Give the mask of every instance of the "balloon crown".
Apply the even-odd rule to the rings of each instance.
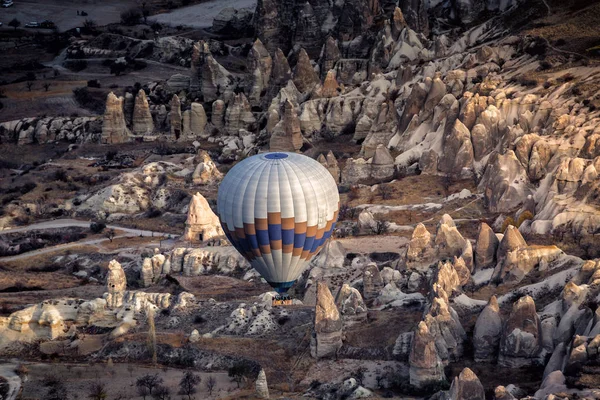
[[[265,156],[266,159],[275,160],[283,159],[288,158],[288,155],[284,153],[270,153],[266,155]]]

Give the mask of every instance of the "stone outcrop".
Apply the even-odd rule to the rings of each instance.
[[[503,333],[501,337],[499,363],[506,366],[513,367],[519,367],[529,365],[535,361],[539,354],[541,349],[541,323],[536,311],[534,300],[529,296],[524,296],[514,303],[512,310],[504,326]]]
[[[493,361],[497,356],[500,339],[502,332],[502,321],[496,296],[492,296],[487,305],[483,310],[478,317],[475,325],[473,337],[474,355],[476,361]]]
[[[331,150],[327,153],[326,157],[321,153],[317,159],[317,161],[323,166],[330,172],[336,183],[339,183],[340,179],[340,169],[336,158]]]
[[[490,157],[484,174],[478,187],[484,194],[486,203],[490,212],[509,212],[521,204],[529,193],[528,180],[526,172],[513,151],[507,151],[503,156],[498,153],[493,153]]]
[[[418,223],[414,230],[410,241],[407,247],[405,258],[406,268],[409,269],[415,269],[419,271],[426,271],[434,260],[435,252],[435,248],[433,245],[433,239],[425,226],[421,223]]]
[[[464,368],[458,376],[454,378],[449,391],[449,396],[450,400],[485,400],[485,391],[479,379],[472,370],[468,368]]]
[[[222,9],[213,20],[212,27],[213,32],[232,36],[236,36],[238,35],[243,37],[251,31],[253,12],[251,9],[244,8],[238,9],[231,7],[227,7]]]
[[[207,124],[207,116],[204,108],[201,103],[194,102],[191,104],[190,115],[190,124],[189,128],[190,134],[194,136],[206,137],[209,136],[205,134],[205,128]]]
[[[248,70],[253,74],[249,85],[248,96],[250,101],[254,104],[258,104],[261,98],[266,92],[269,87],[269,83],[271,78],[271,74],[273,69],[273,60],[269,53],[263,44],[260,39],[256,39],[248,55]]]
[[[140,274],[143,287],[148,287],[158,282],[160,278],[163,273],[163,269],[166,259],[164,255],[160,254],[156,254],[151,257],[144,258],[142,265],[141,274]]]
[[[309,92],[320,82],[319,78],[317,74],[314,70],[309,57],[305,50],[301,49],[298,56],[298,60],[294,70],[293,81],[297,89],[302,93]]]
[[[143,135],[152,134],[154,131],[154,125],[148,102],[145,91],[142,89],[140,89],[135,99],[135,103],[133,111],[132,124],[132,132],[137,135]]]
[[[336,64],[341,58],[341,53],[338,46],[337,42],[332,36],[328,36],[322,48],[321,53],[319,59],[319,63],[321,78],[323,79],[329,71],[335,69]]]
[[[384,283],[379,270],[378,266],[374,263],[368,264],[363,272],[363,296],[367,304],[371,304],[379,295],[380,292],[384,286]]]
[[[108,296],[107,297],[107,306],[112,309],[120,307],[123,303],[123,297],[126,290],[127,283],[125,273],[120,263],[115,260],[109,261],[106,283]]]
[[[172,98],[170,105],[171,109],[170,114],[170,119],[171,133],[177,140],[183,133],[183,118],[181,108],[181,103],[179,97],[175,94]]]
[[[474,252],[474,260],[476,269],[479,270],[495,266],[496,254],[499,243],[499,241],[496,235],[490,227],[486,223],[482,222],[480,225]]]
[[[224,235],[218,218],[212,210],[204,197],[200,193],[196,193],[191,200],[188,213],[188,217],[186,221],[186,229],[184,235],[184,239],[191,242],[202,242],[223,237]]]
[[[342,345],[342,321],[334,300],[332,295],[326,283],[320,281],[317,283],[314,328],[314,332],[311,341],[311,354],[313,358],[317,358],[334,357]]]
[[[262,399],[270,399],[266,376],[264,369],[261,369],[256,380],[255,385],[255,389],[257,398]]]
[[[248,131],[255,131],[256,120],[251,111],[251,106],[247,98],[243,93],[239,93],[232,98],[227,108],[225,118],[225,131],[230,135],[238,136],[241,129]]]
[[[285,101],[283,117],[281,121],[273,128],[273,132],[271,136],[269,149],[272,151],[297,152],[303,146],[303,138],[300,126],[300,122],[294,106],[289,99]]]
[[[289,64],[288,60],[282,51],[278,48],[275,52],[273,60],[272,74],[271,79],[271,84],[276,91],[278,91],[284,86],[292,79],[292,71]]]
[[[130,132],[126,125],[123,108],[123,97],[118,97],[112,92],[110,92],[107,97],[105,110],[102,127],[102,143],[110,144],[123,143],[129,140]]]
[[[454,361],[458,361],[462,356],[464,351],[464,342],[466,339],[466,334],[460,322],[458,315],[454,309],[449,306],[445,293],[440,293],[438,289],[439,296],[434,298],[428,313],[424,319],[429,331],[433,337],[439,357],[444,364]]]
[[[225,120],[226,106],[224,101],[219,99],[212,103],[212,110],[211,123],[218,131],[222,131],[224,128]]]
[[[196,159],[198,163],[192,175],[192,182],[196,185],[203,185],[214,184],[218,182],[222,179],[223,175],[217,168],[215,164],[208,153],[204,150],[200,150],[198,155]]]
[[[341,315],[345,318],[355,316],[362,316],[366,317],[367,307],[359,291],[345,283],[344,283],[337,294],[335,302]]]
[[[438,224],[435,240],[435,244],[437,249],[437,257],[440,259],[446,259],[456,257],[462,257],[469,271],[473,269],[473,251],[470,241],[466,240],[458,230],[453,220],[448,214],[444,214]]]
[[[421,321],[418,326],[413,338],[409,358],[409,362],[410,384],[418,387],[422,387],[428,384],[442,381],[446,379],[443,364],[439,356],[433,336],[430,332],[426,323]]]

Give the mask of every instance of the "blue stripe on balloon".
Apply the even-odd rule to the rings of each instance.
[[[269,232],[268,230],[256,230],[256,235],[258,239],[258,244],[262,246],[266,246],[270,245]]]
[[[306,250],[310,251],[315,240],[315,236],[310,236],[312,237],[307,237],[305,242],[304,245],[303,250],[306,251]]]
[[[246,234],[249,245],[251,249],[258,249],[259,247],[256,235],[252,235]]]
[[[268,232],[270,240],[273,241],[282,240],[282,229],[281,224],[269,224],[268,227]]]
[[[294,243],[294,229],[290,229],[286,230],[282,230],[282,244],[285,245],[289,245],[293,243]],[[301,246],[296,246],[299,247]]]
[[[302,233],[300,234],[296,233],[295,235],[294,233],[294,248],[303,248],[306,240],[306,233]]]

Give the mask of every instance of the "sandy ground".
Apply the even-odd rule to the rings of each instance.
[[[174,26],[178,25],[182,25],[199,28],[211,27],[214,17],[223,9],[229,7],[233,7],[237,9],[244,8],[249,8],[254,9],[256,5],[256,0],[215,0],[187,7],[177,9],[169,13],[161,14],[149,18],[149,21],[156,21],[165,24]]]
[[[82,26],[86,18],[93,20],[99,25],[104,25],[120,21],[120,14],[136,4],[131,0],[88,0],[82,1],[60,0],[37,1],[33,0],[15,0],[13,6],[8,8],[2,8],[0,15],[0,19],[4,24],[3,29],[13,29],[7,26],[8,22],[16,17],[21,23],[21,28],[27,23],[32,21],[39,22],[46,20],[51,20],[56,24],[59,30],[63,31]],[[87,17],[77,16],[77,10],[82,10],[88,13]]]

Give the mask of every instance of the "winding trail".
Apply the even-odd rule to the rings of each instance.
[[[26,226],[0,231],[0,235],[8,233],[20,233],[34,230],[49,229],[56,229],[72,227],[80,227],[89,228],[91,221],[84,221],[73,219],[57,219],[33,224]],[[60,250],[87,245],[95,246],[100,249],[99,244],[110,240],[107,238],[99,238],[67,243],[55,246],[43,248],[29,252],[13,256],[5,257],[0,257],[0,262],[14,261],[44,254],[52,253]],[[112,225],[107,225],[105,229],[114,229],[123,233],[115,236],[112,240],[127,237],[137,237],[141,236],[148,237],[160,237],[172,234],[167,233],[129,228]]]

